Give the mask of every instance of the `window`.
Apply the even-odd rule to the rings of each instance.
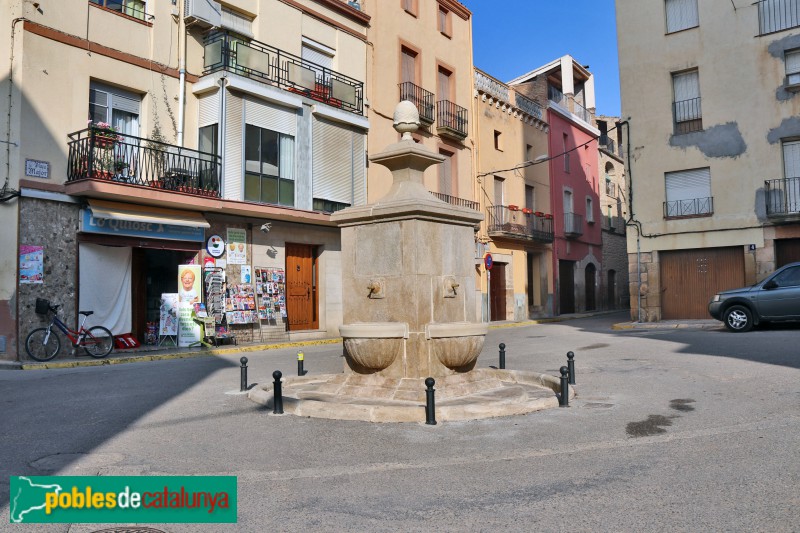
[[[532,145],[526,144],[525,152],[526,156],[526,161],[533,161],[533,149]]]
[[[494,178],[494,205],[501,206],[499,205],[504,205],[504,179],[496,176]]]
[[[198,151],[217,155],[218,151],[218,124],[212,124],[210,125],[199,128]]]
[[[785,83],[788,86],[797,86],[797,89],[800,90],[800,49],[795,49],[784,52],[786,80]]]
[[[454,177],[454,164],[453,166],[454,153],[449,151],[440,149],[439,154],[446,158],[444,162],[438,166],[439,193],[452,196],[456,196],[456,185]]]
[[[697,70],[672,74],[674,97],[674,102],[673,106],[674,118],[675,134],[682,134],[703,130],[699,79],[699,75]]]
[[[497,150],[502,151],[501,134],[502,133],[494,129],[494,146],[495,150]]]
[[[529,185],[525,185],[525,207],[531,211],[535,211],[535,204],[534,187]]]
[[[587,223],[594,223],[593,202],[592,198],[588,197],[586,199],[586,219]]]
[[[780,186],[770,191],[770,209],[776,212],[795,213],[800,212],[800,141],[795,140],[791,141],[784,141],[782,144],[784,164],[784,181]]]
[[[294,138],[290,136],[247,124],[245,134],[245,171],[244,200],[252,202],[293,206],[295,189],[294,180]]]
[[[780,287],[785,287],[800,286],[800,267],[793,267],[785,270],[773,278],[773,280]]]
[[[690,28],[699,26],[699,20],[697,0],[665,0],[667,34]]]
[[[570,154],[567,147],[568,145],[568,134],[564,133],[563,136],[562,150],[564,159],[564,172],[569,173],[570,171]]]
[[[417,61],[418,53],[410,48],[403,46],[401,49],[401,83],[406,82],[417,84]]]
[[[573,203],[573,195],[571,190],[565,190],[563,200],[563,208],[565,213],[573,213],[574,208]]]
[[[366,203],[366,161],[365,132],[357,128],[319,117],[314,117],[312,128],[312,192],[315,208],[330,211],[351,205],[362,205]]]
[[[404,11],[414,16],[418,15],[417,14],[417,4],[418,0],[401,0],[401,5]]]
[[[111,125],[121,134],[139,136],[139,121],[141,97],[137,94],[114,87],[109,86],[96,82],[91,82],[89,97],[89,119],[96,123],[105,122]]]
[[[665,218],[709,215],[713,213],[713,206],[710,185],[710,168],[705,168],[665,173],[666,200],[665,205]]]
[[[335,50],[329,47],[305,37],[303,37],[302,40],[301,56],[303,60],[308,61],[327,69],[332,69],[333,65],[333,59],[335,55]]]
[[[438,12],[438,21],[437,25],[439,32],[443,34],[448,37],[450,37],[452,33],[451,24],[451,18],[450,11],[440,5]]]
[[[146,4],[145,0],[90,0],[91,3],[101,6],[113,11],[133,17],[140,20],[145,20],[146,10]]]
[[[452,72],[439,65],[437,79],[438,99],[441,100],[445,100],[452,101],[452,86],[451,82]]]
[[[221,27],[231,30],[241,35],[246,36],[251,38],[254,37],[252,30],[252,19],[247,16],[223,6],[221,9]]]

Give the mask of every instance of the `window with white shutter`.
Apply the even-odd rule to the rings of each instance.
[[[676,134],[688,133],[702,130],[702,115],[699,80],[699,74],[697,70],[693,70],[685,72],[677,73],[672,75],[674,97],[673,110],[675,129]]]
[[[665,173],[665,187],[666,191],[665,218],[672,218],[694,216],[705,216],[713,214],[713,200],[711,196],[710,177],[710,168],[705,168],[696,169]]]
[[[366,201],[365,138],[364,132],[352,127],[319,118],[315,118],[312,130],[313,139],[312,152],[312,168],[313,176],[312,183],[313,209],[331,212],[353,205],[363,205]]]
[[[131,92],[115,87],[96,82],[91,82],[89,96],[89,118],[96,124],[101,122],[110,124],[118,132],[124,135],[139,136],[139,124],[141,96]]]
[[[800,86],[800,49],[795,49],[793,50],[789,50],[785,52],[785,62],[786,84],[790,86],[795,85]]]
[[[665,0],[665,6],[667,33],[671,33],[690,28],[697,27],[699,23],[698,7],[697,0]]]

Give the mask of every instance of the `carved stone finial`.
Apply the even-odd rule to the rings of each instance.
[[[398,103],[395,109],[393,117],[395,130],[402,134],[401,140],[412,140],[411,133],[418,130],[420,124],[419,113],[415,105],[407,99]]]

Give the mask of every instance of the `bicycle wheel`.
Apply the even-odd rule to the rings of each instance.
[[[30,332],[26,339],[25,346],[27,352],[30,357],[36,361],[45,362],[51,360],[59,353],[61,344],[59,336],[53,331],[46,328],[39,328]]]
[[[96,358],[101,358],[105,357],[112,351],[114,342],[113,335],[110,330],[102,326],[95,326],[87,330],[82,342],[82,347],[89,356]]]

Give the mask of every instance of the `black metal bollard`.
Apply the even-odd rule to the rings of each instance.
[[[277,370],[273,372],[274,383],[274,387],[273,414],[283,414],[282,384],[281,383],[282,373]]]
[[[565,365],[560,368],[561,377],[560,382],[561,389],[561,393],[559,397],[559,407],[569,407],[569,384],[568,369]]]
[[[575,372],[574,353],[570,350],[567,354],[568,361],[567,364],[569,375],[569,384],[573,385],[576,384],[575,377]]]
[[[248,387],[247,372],[247,365],[248,361],[247,357],[241,357],[240,360],[241,366],[240,373],[241,371],[240,382],[240,391],[246,391]]]
[[[431,376],[425,379],[425,384],[427,388],[426,393],[426,425],[436,425],[437,423],[435,419],[435,410],[434,387],[435,381]]]
[[[505,369],[505,349],[506,345],[504,343],[500,343],[499,346],[499,369]]]
[[[297,352],[298,370],[298,376],[302,376],[306,374],[306,372],[304,369],[304,352],[300,351]]]

